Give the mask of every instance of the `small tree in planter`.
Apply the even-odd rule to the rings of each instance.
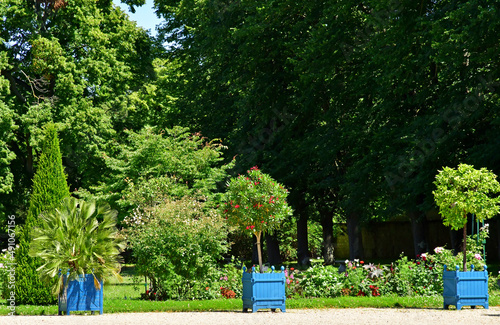
[[[276,181],[271,177],[261,171],[256,166],[248,170],[246,175],[241,175],[230,180],[227,185],[227,191],[225,195],[225,203],[221,207],[223,210],[223,215],[227,220],[230,225],[256,237],[260,271],[262,272],[262,258],[261,243],[262,235],[266,232],[271,233],[282,225],[283,221],[292,214],[292,210],[287,203],[288,190],[281,184]]]
[[[488,309],[488,280],[487,265],[484,266],[484,271],[478,272],[466,272],[467,250],[467,231],[466,227],[468,214],[475,214],[477,219],[481,221],[492,217],[499,213],[499,198],[492,195],[500,192],[500,185],[493,173],[484,168],[477,170],[467,164],[461,164],[455,169],[445,167],[436,177],[435,184],[437,188],[433,193],[443,219],[444,224],[456,230],[463,229],[463,273],[457,265],[455,270],[447,270],[445,264],[443,274],[443,294],[444,308],[446,309],[451,305],[455,305],[458,310],[463,306],[468,305],[475,307],[479,304]],[[471,271],[474,271],[474,265],[471,265]]]
[[[251,273],[244,272],[242,278],[242,289],[243,311],[247,312],[250,307],[254,313],[259,309],[266,308],[273,310],[279,307],[283,313],[286,308],[285,276],[283,266],[281,273],[263,273],[261,246],[262,235],[266,232],[271,232],[280,227],[285,219],[293,213],[286,201],[288,191],[268,175],[261,172],[257,167],[253,167],[245,175],[241,175],[229,181],[225,198],[226,202],[222,207],[224,215],[230,225],[239,228],[245,232],[256,236],[260,273],[256,273],[253,267]]]
[[[121,257],[120,252],[125,248],[126,243],[116,228],[116,210],[111,210],[108,204],[98,206],[93,202],[87,202],[71,197],[67,197],[62,201],[60,206],[39,216],[40,220],[39,226],[32,230],[33,239],[30,246],[30,256],[42,258],[44,264],[37,269],[42,280],[52,285],[52,292],[59,296],[59,313],[77,310],[99,310],[102,314],[102,283],[105,278],[111,275],[121,279],[119,275]],[[59,281],[51,281],[59,275]],[[92,283],[96,290],[92,290]],[[93,292],[81,292],[89,290]]]
[[[477,170],[470,165],[460,164],[456,169],[445,167],[438,174],[434,183],[438,189],[433,192],[435,201],[439,208],[439,212],[443,218],[443,224],[450,227],[455,230],[463,229],[463,271],[466,271],[467,214],[474,214],[479,221],[490,218],[498,214],[500,210],[499,204],[499,197],[493,197],[492,195],[500,192],[500,185],[496,179],[496,175],[484,168]]]

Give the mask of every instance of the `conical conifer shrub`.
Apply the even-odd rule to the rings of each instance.
[[[42,146],[42,150],[38,166],[33,179],[32,193],[30,197],[30,203],[25,225],[18,234],[19,246],[16,250],[16,282],[15,280],[16,305],[23,304],[40,305],[44,305],[56,303],[56,298],[51,292],[50,286],[40,280],[37,268],[41,266],[42,262],[40,258],[34,258],[29,256],[29,247],[32,239],[31,231],[38,223],[40,214],[54,208],[66,197],[70,195],[69,188],[64,171],[57,133],[55,124],[48,124],[45,128],[45,138]]]

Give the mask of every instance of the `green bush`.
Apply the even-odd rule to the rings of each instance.
[[[129,226],[124,230],[136,259],[136,269],[139,274],[146,276],[151,284],[151,289],[147,298],[162,299],[172,299],[213,298],[220,294],[220,288],[211,289],[211,284],[220,277],[217,273],[218,262],[227,250],[227,231],[223,221],[217,210],[204,207],[203,203],[188,197],[177,200],[166,200],[157,206],[146,209],[143,213],[136,211],[133,216],[125,218],[124,222]]]
[[[303,297],[335,297],[340,296],[343,285],[341,278],[345,276],[344,274],[339,274],[336,267],[330,266],[315,265],[300,273],[300,278],[299,283],[300,289],[295,289],[295,291],[300,293]],[[286,287],[290,287],[289,283]],[[292,280],[295,280],[296,275]]]

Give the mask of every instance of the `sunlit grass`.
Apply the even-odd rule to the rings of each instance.
[[[213,311],[242,311],[242,299],[234,299],[199,300],[185,301],[152,301],[140,300],[140,294],[145,292],[144,279],[134,276],[134,270],[131,265],[122,269],[123,283],[111,278],[104,284],[104,313],[159,312],[190,312]],[[336,308],[361,308],[365,307],[374,308],[443,308],[443,298],[439,296],[425,297],[421,296],[409,297],[387,296],[377,297],[348,297],[326,298],[299,298],[287,299],[286,304],[287,309],[313,309]],[[16,313],[20,315],[57,315],[58,309],[57,305],[47,306],[38,306],[22,305],[16,307]],[[489,306],[500,306],[500,290],[496,284],[490,287]],[[7,315],[9,311],[6,306],[6,300],[0,300],[0,315]],[[90,312],[79,312],[76,314],[90,314]],[[496,282],[496,277],[489,280]]]

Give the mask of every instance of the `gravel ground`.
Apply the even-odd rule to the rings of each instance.
[[[420,324],[440,324],[445,325],[468,324],[500,324],[500,307],[470,309],[466,307],[461,310],[427,309],[375,309],[371,308],[341,309],[288,310],[284,313],[264,310],[253,313],[231,312],[150,313],[137,313],[92,315],[84,316],[80,315],[60,316],[6,316],[0,317],[0,324],[44,325],[55,324],[60,325],[71,324],[108,325],[137,324],[141,325],[178,324],[182,325],[207,324],[227,325],[238,324],[282,324],[305,325],[342,324]]]

